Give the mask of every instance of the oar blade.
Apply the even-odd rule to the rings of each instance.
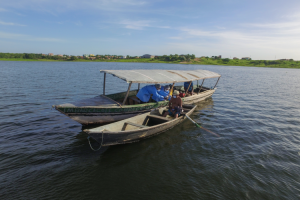
[[[205,128],[201,127],[202,129],[213,134],[214,135],[218,137],[219,137],[221,136]]]
[[[186,114],[186,117],[198,127],[201,128],[206,131],[209,132],[214,135],[218,137],[221,137],[219,135],[205,128],[204,128],[194,121],[188,116]]]

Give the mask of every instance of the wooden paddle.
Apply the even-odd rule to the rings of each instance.
[[[209,132],[218,137],[219,137],[221,136],[217,134],[205,128],[204,128],[196,123],[196,122],[192,120],[189,116],[185,115],[188,119],[198,127],[201,128],[206,131]]]

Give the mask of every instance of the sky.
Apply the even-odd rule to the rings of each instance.
[[[48,53],[74,55],[91,54],[102,54],[140,56],[144,54],[160,55],[179,54],[194,54],[198,57],[220,55],[224,58],[243,57],[250,57],[255,60],[264,59],[272,60],[276,59],[291,58],[295,60],[300,60],[300,1],[296,0],[187,0],[96,0],[8,0],[10,1],[0,0],[0,52],[19,53]]]

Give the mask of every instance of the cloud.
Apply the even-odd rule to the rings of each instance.
[[[2,8],[0,8],[0,12],[8,12],[13,13],[20,16],[26,16],[17,12],[13,12],[13,11]]]
[[[246,24],[246,26],[255,27],[264,28],[277,29],[290,28],[299,27],[300,23],[300,20],[299,22],[297,21],[293,21],[291,22],[287,22],[271,23],[264,23],[250,24]]]
[[[15,9],[29,10],[33,10],[41,12],[47,12],[54,15],[57,13],[65,12],[71,10],[81,10],[85,9],[90,11],[91,10],[114,10],[126,7],[131,8],[129,7],[142,6],[148,3],[146,1],[134,0],[88,0],[84,1],[78,0],[42,0],[44,1],[38,0],[26,0],[28,1],[20,0],[14,0],[13,2],[7,1],[1,3],[2,7],[7,7]]]
[[[184,39],[182,37],[178,37],[174,36],[175,37],[169,37],[169,39],[179,40]]]
[[[163,51],[168,51],[172,53],[179,52],[179,51],[185,53],[193,52],[199,55],[208,55],[221,54],[227,57],[234,56],[251,56],[255,59],[274,59],[276,54],[278,56],[276,57],[300,59],[300,52],[299,48],[300,44],[300,17],[286,18],[282,21],[265,23],[246,23],[237,25],[233,28],[227,27],[224,29],[216,29],[212,27],[197,28],[193,27],[174,27],[174,30],[177,30],[177,37],[169,37],[169,39],[181,40],[177,42],[170,42],[164,45],[168,48]]]
[[[264,45],[268,46],[271,48],[279,44],[286,46],[288,44],[294,45],[295,43],[300,44],[300,39],[298,36],[300,33],[300,29],[294,30],[293,31],[287,30],[283,30],[273,31],[272,33],[268,30],[262,31],[264,30],[251,31],[247,30],[243,31],[244,30],[221,31],[205,31],[197,29],[191,29],[185,28],[180,30],[186,35],[186,37],[202,39],[209,39],[214,40],[218,42],[225,42],[233,44],[243,44],[252,46],[257,45],[261,47]]]
[[[25,25],[19,24],[10,22],[6,22],[0,21],[0,25],[4,25],[13,26],[27,26]]]
[[[135,21],[123,20],[125,21],[120,22],[120,24],[125,26],[125,28],[130,29],[139,30],[143,30],[145,26],[146,27],[149,27],[151,22],[152,21],[147,20],[143,20]]]
[[[0,31],[0,38],[7,39],[21,40],[28,41],[36,41],[53,42],[64,42],[64,40],[55,38],[52,38],[38,37],[28,35],[20,34],[11,33],[3,32]]]
[[[77,26],[82,26],[82,25],[81,21],[78,21],[73,23]]]
[[[168,29],[171,27],[167,26],[162,26],[152,25],[157,22],[153,21],[154,20],[140,20],[136,21],[128,20],[124,20],[119,23],[119,24],[123,25],[125,28],[129,29],[140,30],[144,30],[145,27],[160,28],[164,29]]]

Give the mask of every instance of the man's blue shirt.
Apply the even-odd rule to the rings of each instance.
[[[189,86],[190,82],[184,82],[184,87],[186,90]],[[193,89],[193,82],[191,82],[191,85],[188,91],[191,92]]]
[[[160,95],[157,90],[155,86],[153,85],[148,85],[140,89],[137,95],[138,98],[143,102],[148,102],[150,98],[150,97],[152,93],[152,99],[155,101],[162,101],[164,100],[164,96]]]

